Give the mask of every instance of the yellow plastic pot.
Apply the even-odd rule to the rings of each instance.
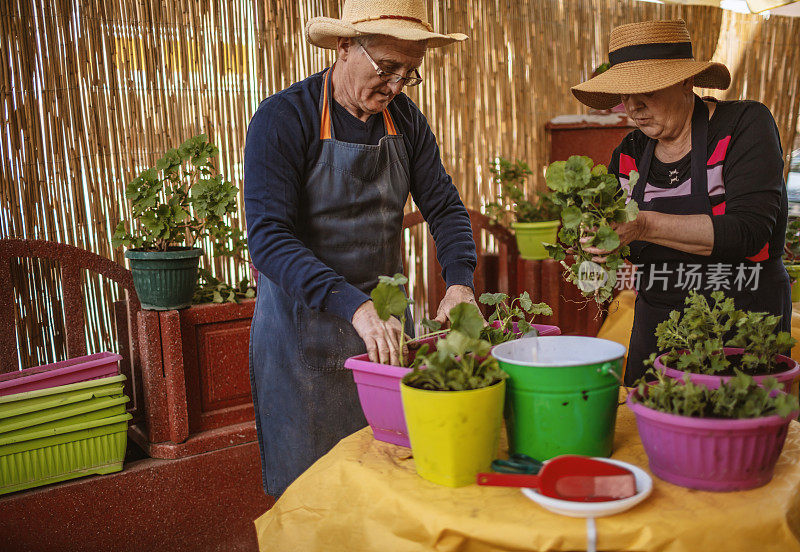
[[[459,487],[475,483],[477,473],[489,470],[492,460],[496,458],[502,422],[506,383],[502,381],[489,387],[465,391],[433,391],[417,389],[401,383],[401,396],[413,455],[417,472],[421,477],[438,484],[450,487]]]

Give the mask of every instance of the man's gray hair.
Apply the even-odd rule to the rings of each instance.
[[[366,48],[371,47],[375,43],[380,41],[386,38],[392,38],[385,35],[375,34],[366,34],[357,36],[351,38],[356,43]],[[427,46],[427,40],[421,40],[422,43]]]
[[[353,37],[352,40],[356,43],[364,47],[369,47],[375,42],[381,39],[381,35],[375,34],[366,34]]]

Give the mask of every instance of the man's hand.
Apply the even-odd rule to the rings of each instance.
[[[398,347],[399,347],[401,333],[403,329],[398,319],[391,317],[385,321],[380,319],[371,300],[362,304],[353,315],[352,323],[356,331],[365,343],[370,361],[399,366],[400,362]]]
[[[436,316],[434,320],[444,325],[448,318],[450,310],[459,303],[465,302],[477,305],[473,291],[470,287],[462,285],[453,285],[447,288],[445,295],[438,307]]]

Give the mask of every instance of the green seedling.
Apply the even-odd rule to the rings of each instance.
[[[781,317],[761,313],[737,310],[732,298],[726,298],[722,290],[711,293],[711,303],[702,295],[692,290],[685,300],[684,311],[673,310],[669,317],[658,325],[655,331],[658,349],[665,354],[662,362],[669,367],[688,372],[713,375],[731,370],[731,362],[724,352],[724,347],[738,347],[744,349],[739,368],[746,374],[769,374],[777,369],[776,356],[789,352],[795,341],[788,332],[774,332]],[[654,361],[657,353],[650,356],[650,362]]]
[[[792,395],[776,392],[782,389],[775,378],[766,378],[759,387],[752,377],[736,370],[736,375],[717,389],[711,390],[706,387],[692,383],[687,374],[682,382],[651,370],[657,379],[656,383],[650,384],[643,378],[636,383],[637,391],[633,400],[649,408],[663,412],[688,417],[734,419],[767,417],[775,415],[785,417],[798,410],[798,398]]]
[[[524,335],[530,331],[532,318],[538,315],[551,316],[554,311],[544,302],[534,304],[526,290],[518,297],[508,302],[509,296],[503,293],[484,293],[479,297],[479,302],[496,308],[488,320],[489,325],[483,328],[480,337],[495,345],[515,339],[519,335]],[[513,331],[516,323],[517,334]]]
[[[489,355],[492,344],[480,337],[484,324],[482,315],[475,304],[461,303],[452,308],[449,314],[451,328],[446,337],[437,341],[437,350],[429,353],[426,345],[418,351],[413,370],[402,379],[403,383],[414,388],[438,391],[453,391],[479,389],[492,385],[506,378],[507,374],[499,368],[498,361]]]
[[[634,200],[627,201],[627,195],[615,175],[609,173],[604,165],[595,165],[590,158],[583,156],[572,156],[566,161],[556,161],[549,166],[546,173],[547,186],[553,191],[552,200],[561,210],[562,226],[558,234],[558,244],[544,244],[550,257],[561,262],[567,280],[576,284],[581,280],[579,270],[584,261],[593,262],[594,255],[586,252],[584,247],[595,247],[611,252],[603,263],[598,263],[608,276],[602,284],[588,288],[579,286],[584,296],[592,298],[601,305],[611,300],[616,282],[616,272],[624,263],[624,258],[631,253],[627,245],[622,246],[618,235],[611,224],[634,221],[638,214],[638,206]],[[630,176],[631,190],[639,177],[634,170]],[[575,261],[571,266],[564,262],[568,254],[574,255]]]

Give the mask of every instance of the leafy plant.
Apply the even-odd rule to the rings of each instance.
[[[705,374],[716,374],[730,369],[731,362],[724,352],[724,347],[740,347],[744,349],[740,368],[747,374],[766,374],[774,371],[777,365],[775,357],[790,350],[795,341],[788,332],[774,332],[781,317],[760,313],[737,310],[732,298],[726,298],[722,290],[711,293],[712,304],[701,294],[691,291],[685,300],[684,312],[673,310],[668,318],[656,326],[657,347],[661,352],[666,351],[663,361],[665,365],[684,371]],[[650,358],[651,363],[656,357],[655,352]]]
[[[495,310],[488,319],[489,325],[482,328],[480,337],[490,342],[493,346],[514,339],[520,335],[526,334],[531,328],[529,316],[543,315],[548,316],[553,314],[552,309],[544,302],[534,304],[526,290],[517,298],[508,303],[509,295],[502,293],[483,293],[478,300],[482,303],[491,306],[495,306]]]
[[[224,220],[225,216],[235,211],[238,189],[219,175],[213,168],[210,160],[218,154],[218,148],[209,142],[206,135],[202,134],[186,140],[179,148],[169,150],[153,167],[146,169],[126,186],[125,198],[131,201],[132,214],[136,222],[129,228],[125,221],[120,221],[113,236],[112,243],[115,247],[121,245],[145,250],[164,251],[183,244],[192,247],[196,241],[206,236],[222,243],[237,235]]]
[[[112,241],[112,245],[156,251],[165,251],[184,244],[190,247],[205,236],[211,239],[214,259],[230,259],[241,266],[247,264],[246,253],[247,241],[243,230],[231,226],[228,215],[235,212],[238,189],[222,178],[212,166],[212,159],[218,155],[218,149],[209,142],[206,135],[202,134],[186,140],[180,147],[170,150],[152,167],[144,171],[127,185],[125,196],[131,203],[135,223],[118,222]],[[200,268],[198,284],[193,297],[193,303],[221,302],[234,302],[255,296],[255,290],[245,277],[235,286],[221,281],[208,270]]]
[[[400,321],[402,329],[398,345],[400,353],[400,365],[405,367],[405,353],[407,337],[404,330],[405,326],[407,308],[414,302],[406,296],[402,288],[408,281],[407,277],[400,273],[391,276],[379,276],[379,282],[370,295],[378,315],[384,322],[392,316],[397,317]]]
[[[790,219],[787,225],[785,236],[785,242],[783,258],[785,264],[792,264],[800,262],[800,218],[795,217]]]
[[[244,278],[237,284],[233,286],[221,281],[213,276],[211,272],[201,268],[199,271],[199,281],[194,293],[192,301],[194,304],[211,303],[223,303],[230,302],[237,303],[244,299],[254,298],[256,294],[255,288],[251,286],[248,279]]]
[[[490,386],[506,378],[507,374],[499,368],[498,361],[489,355],[491,344],[480,336],[485,322],[475,304],[459,303],[450,312],[451,328],[447,336],[438,341],[436,351],[429,352],[426,344],[418,351],[413,370],[401,380],[407,385],[415,388],[438,391],[454,391],[478,389]]]
[[[370,295],[379,317],[384,321],[388,320],[393,315],[400,320],[401,326],[405,328],[407,308],[413,304],[413,300],[407,297],[403,289],[404,285],[408,283],[408,278],[399,272],[392,276],[379,276],[379,282]],[[405,331],[401,331],[399,340],[397,344],[400,352],[400,366],[407,367],[407,361],[405,356],[408,340]],[[444,332],[441,328],[441,323],[425,319],[421,324],[432,331],[417,338],[420,339]],[[422,345],[416,354],[415,360],[411,367],[418,365],[420,354],[425,354],[428,349],[428,345]]]
[[[547,186],[553,191],[552,199],[561,209],[562,226],[558,234],[558,244],[544,244],[550,257],[561,262],[565,270],[565,278],[579,286],[584,296],[592,298],[601,304],[611,299],[616,281],[616,272],[623,264],[623,258],[631,252],[627,245],[621,247],[619,236],[613,229],[612,224],[634,221],[638,214],[638,206],[634,200],[627,201],[627,195],[614,174],[609,174],[605,166],[595,165],[590,158],[583,156],[572,156],[566,161],[556,161],[549,166],[546,173]],[[612,252],[603,263],[598,263],[607,276],[602,282],[591,286],[580,285],[583,278],[581,266],[585,262],[593,262],[594,255],[585,251],[584,247],[595,247]],[[639,176],[634,170],[630,176],[631,190]],[[564,262],[568,254],[574,255],[575,261],[571,266]]]
[[[683,371],[711,374],[724,371],[729,368],[730,362],[724,353],[725,336],[734,326],[743,313],[736,310],[732,298],[725,299],[724,293],[718,290],[710,295],[714,305],[708,303],[706,297],[692,290],[685,300],[685,307],[683,311],[673,310],[667,319],[658,324],[655,333],[659,350],[668,351],[663,360],[667,365]]]
[[[752,377],[739,371],[727,382],[722,383],[718,389],[711,390],[706,387],[691,382],[687,374],[682,382],[666,377],[663,373],[650,371],[657,379],[656,383],[648,384],[643,377],[636,384],[637,390],[633,396],[633,400],[649,408],[663,412],[688,417],[733,419],[765,417],[774,415],[785,417],[798,410],[798,400],[795,396],[780,392],[780,386],[775,378],[766,378],[759,387]]]
[[[782,317],[761,312],[745,312],[736,323],[736,333],[733,338],[728,341],[727,345],[731,347],[740,347],[744,349],[744,353],[741,359],[741,365],[744,372],[752,374],[767,374],[775,371],[777,364],[775,357],[780,354],[787,354],[796,342],[789,332],[774,332]]]
[[[494,224],[509,226],[508,219],[513,217],[515,221],[523,223],[549,221],[559,219],[559,208],[553,201],[549,192],[541,191],[532,193],[533,200],[529,200],[525,192],[525,185],[527,178],[532,172],[527,164],[519,160],[513,163],[506,159],[499,157],[493,160],[489,169],[492,176],[492,183],[499,189],[498,200],[486,204],[486,214]]]

